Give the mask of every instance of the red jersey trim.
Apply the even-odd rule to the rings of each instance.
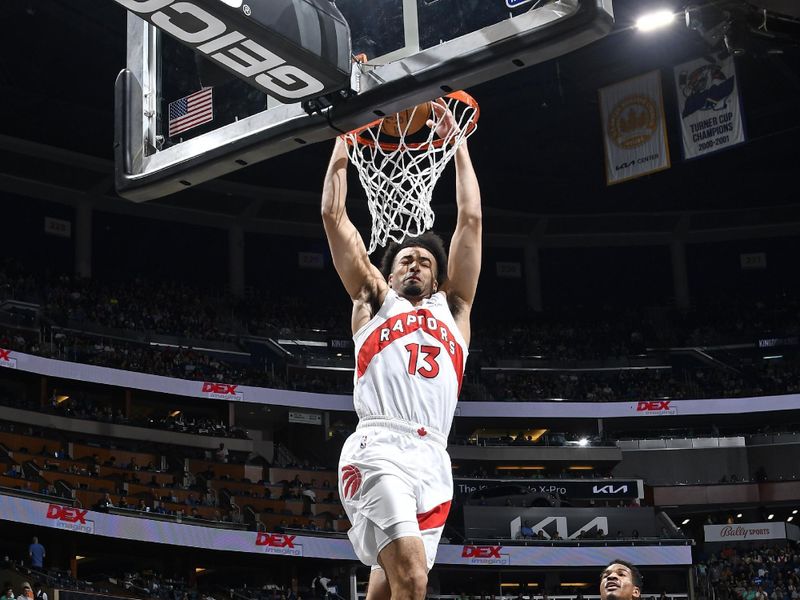
[[[450,510],[451,505],[451,501],[447,501],[435,507],[431,510],[417,515],[420,531],[437,528],[444,525]]]

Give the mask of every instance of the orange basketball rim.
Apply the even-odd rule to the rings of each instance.
[[[400,142],[383,140],[379,134],[367,134],[368,131],[379,130],[387,117],[382,117],[349,132],[344,137],[348,144],[356,144],[373,148],[378,146],[385,151],[392,152],[399,150],[425,150],[431,147],[440,148],[448,138],[437,138],[431,141],[427,140],[419,142],[406,142],[403,138]],[[466,110],[471,112],[466,123],[461,124],[465,129],[465,137],[469,136],[476,127],[480,114],[480,109],[476,100],[470,95],[463,91],[456,91],[443,96],[450,101],[447,103],[448,109],[452,111],[460,106],[462,112]]]

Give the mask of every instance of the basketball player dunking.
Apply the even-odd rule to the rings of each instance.
[[[372,567],[366,600],[423,600],[453,493],[452,473],[446,442],[455,410],[470,339],[470,315],[480,271],[482,218],[479,187],[465,141],[455,155],[457,179],[457,222],[447,257],[442,240],[430,232],[387,247],[380,270],[370,263],[364,242],[345,212],[348,164],[345,143],[340,137],[335,145],[325,179],[322,197],[322,217],[336,270],[353,302],[352,325],[356,356],[354,403],[359,420],[358,428],[343,445],[339,466],[339,495],[352,526],[348,533],[359,560]],[[436,123],[429,121],[441,138],[456,125],[452,115],[442,104],[432,103]]]

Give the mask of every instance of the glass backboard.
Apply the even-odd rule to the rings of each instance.
[[[366,64],[352,64],[349,80],[341,90],[316,100],[288,103],[227,72],[167,33],[130,12],[128,18],[128,67],[120,73],[116,85],[116,183],[119,194],[137,202],[164,196],[294,149],[332,138],[375,119],[435,98],[447,92],[471,87],[565,54],[605,36],[614,24],[611,0],[336,0],[335,5],[349,28],[350,53],[367,55]],[[196,107],[191,127],[180,126],[178,114],[188,106]],[[219,0],[229,6],[236,4],[240,10],[252,10],[249,4],[235,0]],[[126,0],[130,2],[168,4],[170,0]],[[193,95],[211,87],[211,93]],[[309,0],[283,0],[298,3]]]

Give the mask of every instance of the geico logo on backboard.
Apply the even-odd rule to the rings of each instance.
[[[647,415],[674,415],[678,413],[677,408],[673,407],[671,401],[658,400],[656,401],[642,401],[638,402],[636,409],[638,413],[643,413]]]
[[[17,360],[11,357],[11,350],[4,349],[0,348],[0,367],[3,367],[17,369]]]
[[[295,543],[296,536],[292,535],[276,534],[273,533],[259,532],[256,539],[256,546],[260,546],[264,548],[264,552],[268,554],[303,557],[302,545]]]
[[[95,526],[94,521],[86,519],[88,510],[74,508],[53,504],[49,504],[46,514],[46,518],[54,522],[53,524],[56,528],[93,534]]]
[[[243,400],[243,395],[241,392],[237,392],[238,385],[234,385],[221,383],[204,382],[202,386],[202,393],[208,397],[218,399],[239,400]]]
[[[325,91],[324,84],[302,69],[306,65],[289,64],[285,58],[257,43],[221,19],[226,16],[221,13],[212,14],[202,8],[195,2],[171,0],[115,0],[121,5],[197,51],[201,52],[217,63],[237,73],[255,87],[260,89],[286,103],[295,102]],[[229,6],[236,8],[242,3],[234,0],[222,0]]]
[[[502,546],[485,546],[465,545],[462,549],[462,558],[468,559],[469,564],[502,565],[506,565],[510,564],[510,558],[508,554],[501,554]]]

